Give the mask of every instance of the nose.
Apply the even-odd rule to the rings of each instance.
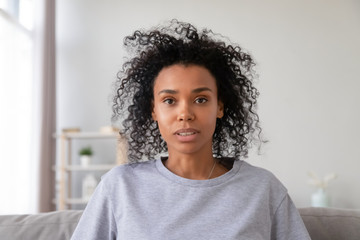
[[[177,116],[178,121],[189,121],[194,120],[195,116],[191,108],[191,107],[187,106],[189,105],[185,103],[183,105],[182,103],[179,107],[178,118]]]

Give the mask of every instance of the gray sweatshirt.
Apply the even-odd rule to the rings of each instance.
[[[87,206],[72,237],[73,240],[94,239],[154,240],[187,239],[205,240],[214,239],[224,240],[229,239],[254,240],[260,239],[297,240],[305,240],[310,238],[299,214],[283,185],[268,171],[251,165],[243,161],[235,161],[231,170],[222,176],[208,180],[192,180],[183,178],[172,173],[163,164],[161,160],[154,160],[141,163],[129,164],[116,167],[107,173],[102,179]]]

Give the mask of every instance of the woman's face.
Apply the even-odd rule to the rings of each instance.
[[[201,151],[211,151],[212,147],[212,137],[215,130],[216,123],[216,119],[223,117],[223,104],[218,101],[217,94],[216,80],[205,67],[194,65],[185,66],[180,64],[176,64],[171,66],[163,68],[155,79],[154,88],[154,95],[152,115],[153,119],[157,121],[160,132],[168,147],[169,154],[177,154],[175,153],[188,154],[201,153]]]

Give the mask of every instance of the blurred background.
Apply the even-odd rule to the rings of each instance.
[[[270,141],[263,146],[259,153],[255,147],[245,161],[272,171],[286,186],[297,207],[311,206],[311,195],[318,189],[307,182],[312,179],[307,173],[312,172],[322,178],[333,172],[338,177],[331,181],[326,189],[330,207],[360,209],[360,140],[360,106],[360,77],[360,2],[356,0],[320,0],[316,1],[298,0],[249,1],[245,0],[210,1],[134,0],[60,0],[0,0],[0,142],[0,195],[0,213],[23,213],[53,210],[57,208],[53,200],[56,196],[56,165],[61,157],[61,146],[54,133],[60,134],[64,128],[78,128],[83,132],[96,132],[103,126],[111,126],[111,98],[113,91],[113,82],[127,55],[122,46],[124,37],[141,28],[148,28],[174,18],[192,23],[198,28],[208,28],[227,37],[248,51],[255,58],[258,77],[256,85],[260,92],[258,111],[265,138]],[[93,144],[95,163],[102,163],[113,156],[115,145],[95,141],[82,143],[75,143],[73,157],[77,162],[77,148]],[[81,192],[81,184],[74,183],[72,193]],[[95,177],[99,180],[101,173]]]

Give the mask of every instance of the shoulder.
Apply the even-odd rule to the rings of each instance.
[[[281,193],[283,193],[280,195],[284,195],[287,194],[287,190],[285,187],[273,173],[266,169],[260,167],[254,166],[249,163],[244,161],[240,161],[241,166],[239,171],[241,176],[243,179],[247,179],[250,183],[250,184],[254,185],[258,188],[264,188],[274,192]]]
[[[254,166],[246,162],[242,161],[240,163],[241,165],[238,176],[241,180],[238,184],[243,184],[246,189],[246,193],[254,199],[256,199],[269,207],[271,213],[274,214],[283,201],[288,196],[288,192],[286,188],[272,172],[263,168]]]
[[[108,172],[109,174],[119,172],[126,172],[135,169],[139,169],[151,167],[155,164],[156,160],[148,160],[144,161],[131,163],[126,163],[115,167]]]
[[[112,169],[104,175],[102,177],[101,181],[105,183],[112,183],[132,179],[138,175],[141,174],[145,174],[150,172],[154,169],[155,165],[155,160],[148,160],[148,161],[133,163],[128,163],[117,166]]]
[[[275,179],[278,181],[274,174],[270,171],[266,169],[259,167],[253,165],[245,161],[243,161],[239,160],[241,167],[241,171],[243,171],[250,175],[251,175],[254,177],[270,179]]]

